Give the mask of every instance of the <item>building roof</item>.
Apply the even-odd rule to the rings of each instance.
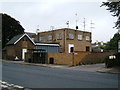
[[[28,34],[24,33],[26,34],[21,34],[13,37],[7,44],[8,45],[14,45],[18,43],[24,36],[27,36],[32,43],[37,46],[59,46],[59,44],[55,44],[43,43],[35,43]]]
[[[60,31],[65,30],[72,30],[78,31],[86,33],[92,33],[90,32],[81,30],[77,29],[77,30],[76,29],[66,28],[59,28],[61,29],[56,29],[47,31],[39,32],[37,33],[44,33],[48,32],[57,31],[62,30]]]
[[[36,43],[36,46],[59,46],[59,44],[53,44],[41,43]]]
[[[8,45],[13,45],[20,41],[24,36],[27,36],[34,45],[35,45],[34,41],[25,33],[26,34],[21,34],[13,37],[7,44]]]
[[[32,38],[35,34],[36,36],[36,33],[29,32],[25,32],[28,36]]]
[[[12,38],[7,44],[7,45],[11,45],[15,43],[19,38],[23,36],[23,34],[19,34],[21,35],[17,35]]]

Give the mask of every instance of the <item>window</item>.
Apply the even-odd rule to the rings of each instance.
[[[86,40],[89,41],[90,39],[90,37],[88,36],[86,36]]]
[[[48,35],[48,40],[52,40],[52,35],[50,35],[52,34]]]
[[[35,38],[30,38],[34,41],[35,41]]]
[[[45,41],[44,37],[39,37],[39,41]]]
[[[78,36],[78,40],[82,40],[82,35],[79,34]]]
[[[62,33],[58,33],[60,34],[57,34],[57,39],[62,39]]]
[[[74,39],[74,34],[70,33],[69,35],[69,39]]]

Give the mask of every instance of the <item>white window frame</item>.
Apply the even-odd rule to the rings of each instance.
[[[62,33],[58,33],[57,35],[57,39],[62,39]]]
[[[78,34],[78,40],[82,40],[82,35],[80,34]]]
[[[86,36],[86,41],[90,41],[90,36]]]
[[[69,39],[74,39],[74,34],[73,33],[69,33]]]
[[[39,41],[45,41],[44,37],[42,36],[40,36],[39,39]]]
[[[48,40],[52,40],[52,35],[50,33],[48,36]]]

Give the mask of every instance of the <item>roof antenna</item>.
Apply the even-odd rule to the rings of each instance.
[[[39,25],[37,25],[36,35],[38,35],[38,34],[40,30],[39,29]]]
[[[67,28],[69,28],[69,21],[67,21],[66,24],[67,24]]]
[[[84,30],[85,32],[86,24],[86,20],[85,17],[83,22],[84,26]]]
[[[90,29],[91,27],[91,33],[93,28],[94,29],[93,25],[94,25],[93,21],[91,20],[90,26],[91,24]]]
[[[78,29],[77,22],[78,22],[77,17],[77,13],[75,14],[76,16],[76,31]]]

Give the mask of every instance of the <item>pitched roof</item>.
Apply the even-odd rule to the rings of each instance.
[[[11,45],[15,43],[19,38],[23,36],[23,34],[19,34],[21,35],[17,35],[12,38],[7,44],[7,45]]]
[[[26,32],[25,32],[28,36],[32,38],[35,34],[36,36],[36,33]]]
[[[24,36],[27,36],[34,45],[35,45],[34,41],[25,33],[26,34],[21,34],[13,37],[7,44],[8,45],[13,45],[20,41]]]

